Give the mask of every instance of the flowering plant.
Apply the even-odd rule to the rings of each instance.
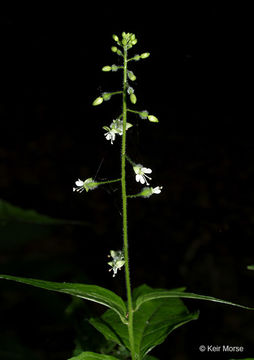
[[[121,356],[121,351],[110,350],[108,354],[101,354],[85,351],[72,358],[72,360],[87,360],[91,359],[112,360],[127,358],[134,360],[149,359],[156,359],[147,355],[154,347],[162,343],[173,330],[189,322],[198,318],[198,312],[190,312],[181,299],[193,299],[217,302],[249,309],[250,308],[212,297],[186,292],[184,288],[180,288],[168,290],[164,289],[153,289],[146,285],[142,285],[133,291],[131,287],[129,257],[129,247],[127,225],[127,202],[129,198],[143,197],[148,198],[154,194],[159,195],[164,188],[160,186],[151,187],[149,182],[153,179],[148,175],[152,173],[151,169],[135,162],[127,155],[126,141],[127,131],[134,126],[127,121],[127,114],[136,114],[143,120],[147,120],[155,124],[159,122],[157,117],[144,110],[139,111],[130,107],[129,103],[133,105],[137,104],[137,99],[134,88],[129,83],[134,82],[136,77],[133,71],[128,68],[129,64],[149,57],[151,53],[147,52],[128,58],[129,51],[136,45],[137,41],[135,34],[123,32],[121,38],[113,34],[115,44],[110,50],[122,59],[122,66],[107,65],[102,68],[103,72],[115,72],[121,69],[123,76],[122,90],[103,93],[94,100],[93,105],[97,106],[110,99],[114,95],[121,95],[122,107],[122,113],[108,125],[103,126],[105,139],[113,146],[117,137],[121,137],[121,176],[116,179],[112,179],[100,182],[91,177],[84,180],[78,179],[75,183],[74,192],[80,193],[98,188],[101,185],[117,182],[121,185],[123,242],[119,246],[119,250],[109,250],[111,259],[108,264],[115,278],[119,270],[124,269],[125,275],[126,301],[112,291],[99,286],[73,283],[61,283],[4,275],[0,275],[0,278],[19,282],[41,288],[64,293],[104,305],[108,310],[99,318],[90,318],[90,323],[110,341],[117,347],[125,348],[125,357]],[[126,187],[126,160],[132,165],[136,182],[145,185],[137,194],[128,194]]]

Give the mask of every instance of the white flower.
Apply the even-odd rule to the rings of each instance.
[[[80,193],[84,191],[85,190],[87,191],[95,189],[98,185],[98,183],[94,182],[95,181],[91,178],[89,178],[84,181],[83,181],[79,179],[75,182],[76,187],[77,188],[73,187],[73,191],[80,192]]]
[[[142,196],[140,197],[149,198],[151,195],[156,194],[160,194],[163,187],[162,186],[158,186],[154,188],[152,187],[146,187],[142,189],[142,191],[136,196]]]
[[[163,187],[162,186],[158,186],[154,188],[152,188],[152,193],[155,194],[160,194]]]
[[[73,188],[74,193],[75,191],[80,192],[84,191],[84,182],[82,180],[78,179],[75,183],[76,187],[77,185],[76,189],[74,186]]]
[[[123,124],[122,120],[118,119],[114,120],[113,121],[110,125],[110,127],[106,126],[103,126],[103,129],[107,131],[104,135],[106,138],[106,140],[110,140],[112,145],[114,140],[115,140],[116,134],[121,135],[123,134]],[[132,128],[132,124],[128,123],[126,123],[126,130],[128,130],[131,126]]]
[[[113,278],[116,275],[118,270],[121,270],[125,263],[123,252],[120,250],[117,251],[111,250],[109,255],[107,256],[109,257],[111,256],[113,260],[113,261],[107,263],[111,266],[111,269],[108,270],[111,271],[113,270]]]
[[[116,133],[114,129],[110,129],[109,127],[104,126],[103,129],[108,131],[103,135],[106,137],[106,140],[110,140],[112,145],[113,143],[113,142],[115,139]]]
[[[142,164],[138,164],[134,166],[133,165],[133,169],[136,175],[136,181],[142,183],[140,184],[144,184],[149,185],[149,184],[146,178],[149,178],[147,179],[151,180],[151,178],[145,174],[151,174],[152,172],[153,171],[149,168],[146,168],[141,165]]]

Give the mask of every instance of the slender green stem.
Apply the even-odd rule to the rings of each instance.
[[[126,110],[129,112],[136,113],[137,114],[141,113],[141,111],[137,111],[129,109]]]
[[[115,92],[114,92],[107,93],[111,95],[122,94],[122,91],[117,91]]]
[[[127,221],[127,206],[126,183],[126,174],[125,170],[126,160],[126,134],[127,112],[127,51],[127,47],[124,47],[124,57],[123,80],[123,132],[122,137],[121,160],[121,181],[122,189],[123,223],[123,237],[124,247],[125,269],[125,276],[127,297],[128,311],[128,326],[129,340],[132,360],[135,360],[135,353],[133,327],[133,310],[131,290],[130,275],[129,263],[128,246]]]
[[[119,179],[109,180],[98,182],[93,183],[96,185],[98,185],[106,184],[118,182],[122,180],[120,177]]]

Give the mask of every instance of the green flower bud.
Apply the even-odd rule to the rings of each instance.
[[[126,37],[126,33],[124,32],[122,32],[122,38],[125,38]]]
[[[133,92],[130,96],[130,99],[131,103],[136,104],[137,100],[136,96]]]
[[[101,69],[103,70],[101,71],[108,72],[112,70],[111,66],[105,66]]]
[[[127,40],[124,38],[122,41],[122,45],[125,46],[127,45]]]
[[[135,81],[136,79],[136,77],[132,71],[128,71],[128,77],[131,81]]]
[[[147,52],[142,54],[139,56],[143,59],[147,58],[151,55],[149,54],[151,53]]]
[[[118,49],[116,48],[118,47],[112,46],[111,49],[112,52],[117,52]]]
[[[118,49],[117,52],[118,55],[123,56],[122,52],[120,52],[122,51]]]
[[[131,41],[131,44],[134,45],[137,43],[137,39],[135,39]]]
[[[113,36],[112,36],[115,41],[117,42],[119,39],[117,35],[113,34]]]
[[[152,122],[158,123],[160,121],[157,119],[158,118],[153,115],[148,115],[148,119],[151,123]]]
[[[95,106],[99,105],[103,102],[103,98],[102,97],[98,97],[93,101],[92,105]]]

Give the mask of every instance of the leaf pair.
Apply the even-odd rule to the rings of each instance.
[[[212,297],[185,292],[184,288],[169,290],[153,289],[145,285],[143,285],[133,291],[134,325],[135,352],[137,355],[137,359],[141,359],[156,346],[162,343],[173,330],[189,322],[198,318],[198,312],[190,313],[183,303],[179,298],[185,298],[217,302],[242,308],[252,310],[254,309]],[[117,295],[113,292],[100,286],[70,283],[61,283],[17,277],[6,275],[0,275],[0,278],[14,281],[30,285],[48,290],[64,293],[101,304],[109,308],[99,319],[91,318],[90,323],[108,339],[130,350],[128,330],[128,317],[125,303],[122,298]],[[88,360],[92,359],[97,360],[114,360],[115,357],[85,352],[72,360]]]

